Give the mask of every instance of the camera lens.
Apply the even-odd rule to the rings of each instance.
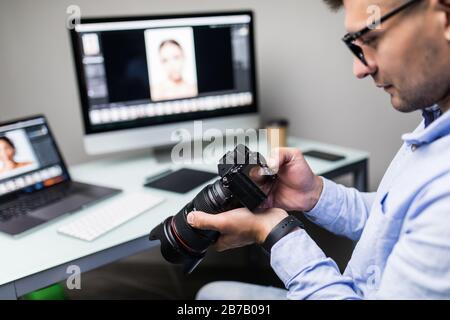
[[[184,264],[186,269],[190,270],[193,264],[198,264],[204,256],[209,246],[215,242],[219,236],[218,231],[206,230],[201,230],[191,227],[187,221],[187,215],[193,211],[202,211],[211,214],[215,214],[233,209],[242,206],[232,200],[232,195],[230,191],[223,186],[221,178],[213,184],[207,186],[189,203],[176,215],[168,218],[151,232],[150,236],[150,240],[161,240],[161,251],[164,258],[170,262],[178,264]]]
[[[201,211],[211,214],[216,214],[244,206],[252,210],[263,204],[274,184],[276,177],[268,168],[263,157],[258,153],[251,152],[245,145],[238,145],[234,150],[227,153],[219,162],[218,168],[220,179],[207,186],[190,202],[179,212],[174,216],[168,218],[162,223],[153,229],[150,234],[150,240],[160,240],[162,256],[168,261],[177,264],[183,264],[186,273],[190,273],[203,259],[209,246],[215,242],[220,235],[218,231],[208,230],[201,230],[191,227],[187,220],[187,215],[193,211]],[[261,169],[264,173],[260,174]]]

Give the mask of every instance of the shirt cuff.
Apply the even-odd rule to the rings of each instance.
[[[332,223],[336,218],[336,212],[339,211],[336,207],[336,200],[338,197],[338,188],[336,183],[324,177],[320,177],[323,181],[323,188],[319,199],[315,206],[309,211],[304,213],[308,219],[314,222],[320,222],[319,225],[326,225]]]
[[[324,253],[303,229],[300,229],[288,234],[277,242],[271,249],[271,266],[280,279],[284,283],[286,287],[289,287],[289,283],[299,274],[308,269],[318,261],[326,259],[326,257]]]

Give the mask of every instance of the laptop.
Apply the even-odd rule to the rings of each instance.
[[[44,116],[37,116],[0,124],[0,232],[12,235],[16,235],[70,212],[76,211],[103,199],[118,194],[121,190],[104,187],[72,181],[71,177],[47,122]]]

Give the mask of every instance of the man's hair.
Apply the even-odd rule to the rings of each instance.
[[[344,4],[344,0],[323,0],[328,6],[332,11],[337,11],[342,8]],[[391,3],[400,2],[405,2],[406,4],[406,1],[396,1],[390,0],[392,1],[386,1],[384,2]]]
[[[343,5],[343,0],[324,0],[325,3],[334,11],[336,11],[340,9]]]

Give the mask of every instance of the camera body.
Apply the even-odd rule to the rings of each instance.
[[[211,214],[216,214],[245,206],[252,211],[262,204],[266,199],[276,180],[276,176],[268,167],[264,159],[259,153],[250,151],[245,145],[238,145],[234,150],[226,153],[219,162],[218,171],[220,178],[200,191],[194,198],[174,216],[168,218],[152,230],[149,236],[150,240],[161,240],[161,253],[167,261],[177,264],[183,264],[185,273],[191,273],[204,257],[209,246],[218,240],[220,233],[212,230],[202,230],[194,228],[187,223],[187,215],[193,211],[201,211]]]

